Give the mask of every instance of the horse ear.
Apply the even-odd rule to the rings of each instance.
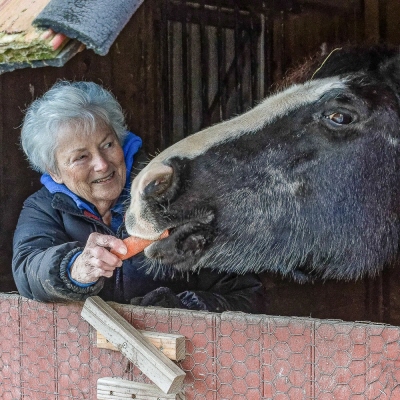
[[[381,65],[380,71],[386,82],[388,82],[395,90],[400,96],[400,53],[393,57]]]

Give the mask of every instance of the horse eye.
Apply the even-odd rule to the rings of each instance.
[[[334,123],[339,125],[343,125],[350,124],[353,120],[352,116],[348,114],[345,114],[340,112],[336,112],[325,116],[325,118],[329,119],[330,120]]]

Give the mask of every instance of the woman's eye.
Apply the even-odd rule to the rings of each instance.
[[[103,147],[108,148],[112,147],[112,144],[114,143],[110,142],[109,143],[105,143],[107,144]]]
[[[339,112],[335,112],[325,116],[325,117],[334,123],[340,125],[345,125],[350,124],[353,120],[352,116],[351,115]]]
[[[76,157],[74,161],[80,161],[86,158],[86,155],[81,155],[77,157]]]

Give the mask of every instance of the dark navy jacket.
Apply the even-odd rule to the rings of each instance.
[[[251,274],[240,276],[219,273],[203,268],[199,273],[171,274],[157,278],[145,272],[145,257],[141,254],[123,262],[123,266],[117,269],[112,278],[101,278],[95,284],[87,286],[74,283],[69,277],[68,268],[73,256],[82,251],[90,234],[94,232],[125,238],[127,234],[121,216],[123,204],[129,191],[130,179],[127,179],[127,185],[113,213],[113,230],[103,223],[95,208],[73,194],[64,185],[54,186],[46,175],[41,179],[45,186],[25,200],[14,235],[12,268],[15,281],[20,294],[28,298],[46,302],[61,301],[80,301],[97,294],[105,300],[127,303],[215,311],[229,311],[260,312],[263,300],[263,290],[261,282],[256,275]],[[128,173],[132,167],[133,156],[139,149],[141,142],[137,136],[130,134],[124,145],[125,156]],[[115,227],[115,220],[120,223]]]

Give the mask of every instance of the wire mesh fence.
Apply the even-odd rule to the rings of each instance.
[[[136,328],[151,331],[184,335],[186,339],[186,358],[177,364],[185,371],[184,392],[186,399],[319,399],[400,399],[400,328],[386,325],[300,318],[278,317],[228,312],[221,314],[129,306],[110,303],[112,307]],[[118,377],[138,382],[151,383],[146,376],[119,352],[96,347],[96,331],[80,316],[83,303],[65,304],[45,304],[27,300],[17,295],[0,294],[0,398],[5,400],[28,399],[96,399],[97,380],[102,377]]]

